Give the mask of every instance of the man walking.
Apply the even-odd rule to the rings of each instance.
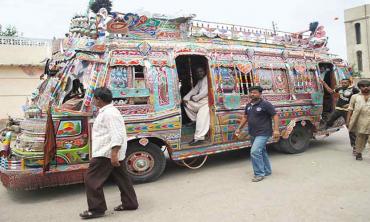
[[[131,210],[136,210],[138,207],[137,197],[131,181],[128,175],[125,165],[124,160],[127,147],[127,138],[124,120],[117,108],[112,105],[112,92],[106,88],[97,88],[94,93],[94,103],[99,108],[99,112],[94,122],[92,132],[92,155],[85,179],[85,183],[88,206],[88,210],[80,214],[80,218],[89,219],[104,216],[107,209],[103,191],[103,186],[110,176],[114,179],[120,190],[122,204],[113,209],[116,211]]]
[[[263,89],[259,86],[254,86],[249,88],[249,95],[251,99],[250,103],[246,105],[245,114],[242,119],[240,124],[235,133],[237,137],[240,135],[240,131],[248,121],[248,130],[251,137],[252,146],[251,151],[251,156],[252,164],[254,172],[254,176],[251,182],[258,182],[264,179],[265,176],[269,176],[272,172],[270,163],[266,148],[266,144],[269,138],[273,136],[275,140],[278,140],[280,136],[279,129],[279,118],[277,114],[273,105],[269,102],[261,98],[262,93]],[[274,122],[274,130],[272,127],[272,118]]]
[[[362,160],[362,152],[366,145],[368,141],[370,134],[370,80],[362,80],[358,82],[358,86],[360,90],[360,94],[354,95],[351,99],[349,106],[349,111],[347,119],[347,125],[349,130],[356,133],[356,140],[355,145],[356,149],[355,152],[356,160]]]
[[[325,88],[330,94],[334,94],[334,93],[339,95],[334,112],[331,113],[326,123],[325,124],[325,128],[332,127],[334,123],[339,117],[343,117],[345,121],[347,118],[347,113],[349,105],[350,100],[353,95],[359,93],[360,91],[356,88],[352,86],[351,85],[350,87],[351,83],[349,79],[342,79],[341,82],[341,87],[334,89],[334,90],[329,87],[324,81],[320,79],[321,82]],[[353,153],[355,153],[355,146],[356,134],[353,132],[349,131],[349,133],[350,143],[353,149]]]

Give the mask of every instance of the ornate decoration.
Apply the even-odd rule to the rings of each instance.
[[[137,48],[141,55],[146,56],[150,53],[152,48],[150,44],[146,42],[144,42],[140,43],[137,47]]]

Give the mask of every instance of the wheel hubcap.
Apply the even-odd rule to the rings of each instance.
[[[154,159],[152,155],[146,152],[141,151],[139,152],[135,152],[129,155],[129,157],[127,159],[127,164],[129,172],[135,175],[143,175],[148,173],[153,169],[154,165]]]

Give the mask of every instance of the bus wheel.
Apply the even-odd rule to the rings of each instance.
[[[143,183],[147,182],[154,181],[160,177],[163,172],[165,168],[166,163],[166,159],[164,154],[158,145],[153,143],[149,143],[145,146],[143,146],[138,143],[129,143],[126,154],[126,165],[128,172],[132,179],[136,183]]]
[[[312,131],[311,127],[304,127],[300,125],[297,124],[287,139],[280,139],[279,143],[276,145],[278,146],[280,151],[291,154],[301,153],[305,151],[308,147],[310,140],[312,137]]]

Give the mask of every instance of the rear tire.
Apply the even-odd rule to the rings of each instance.
[[[166,159],[164,154],[159,146],[155,144],[150,142],[145,146],[143,146],[137,142],[129,143],[127,148],[126,157],[125,161],[127,170],[132,179],[136,183],[142,183],[154,181],[158,179],[164,171],[166,164]]]
[[[304,127],[300,125],[297,124],[294,128],[290,135],[288,139],[280,139],[280,141],[274,146],[278,146],[278,150],[279,150],[286,153],[293,154],[301,153],[305,151],[308,147],[309,144],[312,137],[312,128],[308,126],[308,125]]]

